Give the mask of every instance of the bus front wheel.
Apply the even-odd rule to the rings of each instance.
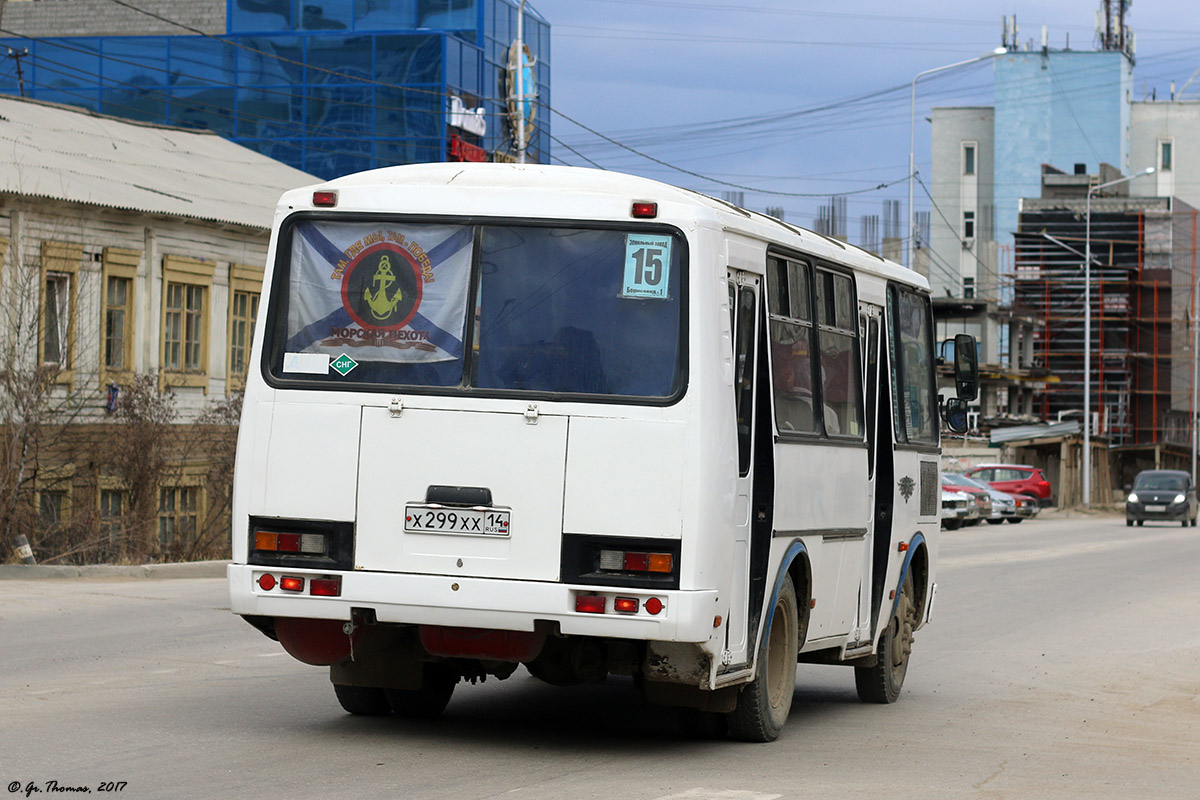
[[[855,667],[855,680],[857,692],[862,701],[882,704],[893,703],[898,699],[906,673],[913,640],[917,612],[914,597],[913,579],[910,572],[905,578],[894,614],[880,641],[875,664],[869,667]]]
[[[785,577],[773,610],[769,629],[764,636],[759,654],[755,678],[740,691],[735,709],[727,717],[730,732],[734,738],[745,741],[760,742],[774,741],[780,734],[789,714],[795,689],[796,668],[799,643],[799,613],[795,590],[790,577]]]

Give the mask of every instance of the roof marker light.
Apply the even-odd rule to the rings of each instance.
[[[314,191],[312,199],[313,206],[324,207],[333,207],[337,205],[337,191]]]
[[[632,203],[631,216],[635,218],[647,218],[652,219],[657,217],[657,203],[644,201],[636,201]]]

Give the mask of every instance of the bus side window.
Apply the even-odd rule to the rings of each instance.
[[[735,356],[734,371],[734,385],[736,400],[738,448],[739,452],[739,472],[743,475],[749,474],[753,425],[753,405],[755,342],[755,313],[756,301],[754,289],[749,286],[738,289],[737,294],[734,341]]]

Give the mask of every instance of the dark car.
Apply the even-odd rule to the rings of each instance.
[[[1178,521],[1184,526],[1196,526],[1199,503],[1197,499],[1196,489],[1188,472],[1173,470],[1143,470],[1136,477],[1126,503],[1126,524],[1131,527],[1135,522],[1140,526],[1147,520]]]
[[[1041,507],[1051,505],[1052,493],[1051,485],[1039,468],[1028,465],[1006,464],[984,464],[965,471],[967,476],[987,483],[997,490],[1015,495],[1027,495],[1037,498]]]

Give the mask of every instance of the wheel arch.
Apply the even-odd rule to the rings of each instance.
[[[908,574],[912,572],[918,621],[924,621],[928,606],[930,565],[928,545],[923,534],[917,532],[912,538],[896,585],[890,612],[895,615],[901,589]]]
[[[806,637],[811,606],[811,565],[807,549],[802,541],[796,539],[789,546],[784,555],[766,609],[773,609],[779,597],[785,577],[790,577],[795,591],[798,608],[799,633],[798,638],[799,646],[803,647]],[[773,614],[768,612],[765,616],[766,622],[761,632],[762,637],[769,637]]]

